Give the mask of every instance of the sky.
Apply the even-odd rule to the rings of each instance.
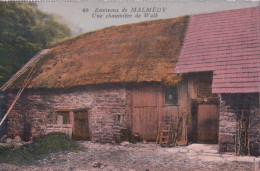
[[[178,16],[198,14],[233,9],[251,7],[259,5],[259,0],[247,1],[238,1],[232,0],[228,1],[200,0],[175,0],[169,1],[143,0],[121,1],[110,0],[109,2],[102,0],[85,0],[70,2],[66,2],[66,0],[62,2],[57,1],[53,2],[38,2],[38,8],[43,11],[49,13],[56,14],[62,22],[66,23],[71,28],[73,35],[113,26],[144,21],[178,17]]]

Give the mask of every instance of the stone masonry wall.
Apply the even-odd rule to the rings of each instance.
[[[235,148],[236,140],[235,141],[236,134],[237,118],[241,111],[242,110],[249,110],[250,112],[250,151],[251,155],[260,155],[260,125],[259,102],[259,93],[254,93],[250,94],[220,94],[220,107],[219,130],[219,143],[221,152],[235,152]]]
[[[126,109],[126,93],[125,89],[121,89],[117,90],[105,90],[99,91],[97,92],[95,97],[94,98],[94,102],[93,107],[91,111],[90,121],[91,125],[92,140],[95,141],[109,142],[113,142],[119,139],[120,137],[121,129],[126,129],[126,123],[125,119]]]
[[[55,110],[71,110],[84,109],[88,111],[90,136],[92,141],[109,142],[115,141],[118,137],[119,139],[121,129],[125,128],[125,105],[126,93],[124,88],[116,87],[107,87],[106,88],[102,87],[89,87],[66,90],[27,90],[23,92],[7,119],[7,134],[23,136],[25,124],[31,124],[31,132],[33,136],[38,136],[44,134],[44,129],[47,124],[53,124],[54,120],[54,116],[53,114]],[[12,100],[16,94],[16,92],[7,92],[7,107],[11,104]]]

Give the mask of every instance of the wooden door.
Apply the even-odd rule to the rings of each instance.
[[[88,116],[88,115],[87,111],[78,111],[74,112],[74,124],[73,129],[72,138],[76,140],[89,140],[90,138],[89,133]]]
[[[151,141],[155,141],[157,136],[158,126],[158,117],[156,107],[141,107],[137,108],[134,108],[133,111],[134,115],[133,116],[133,132],[136,133],[140,134],[141,138],[147,140]]]
[[[217,143],[218,141],[218,106],[213,104],[201,104],[199,105],[198,106],[197,128],[197,137],[198,143]]]

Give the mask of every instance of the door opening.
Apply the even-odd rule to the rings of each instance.
[[[88,112],[86,111],[75,111],[74,114],[74,123],[73,127],[72,138],[76,140],[90,140],[89,128],[88,117]]]
[[[198,105],[197,118],[197,142],[200,143],[204,143],[209,144],[218,143],[218,128],[219,118],[218,109],[218,105],[214,104],[200,104]]]

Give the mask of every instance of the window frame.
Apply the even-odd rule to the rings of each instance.
[[[58,111],[54,111],[54,124],[59,124],[57,123],[58,117],[59,115],[63,116],[63,124],[61,125],[64,125],[71,124],[69,110],[56,110]],[[65,111],[67,116],[68,114],[67,119],[67,123],[64,122],[64,119]]]
[[[171,86],[165,87],[164,92],[164,97],[165,105],[168,106],[179,106],[179,86],[177,85],[173,86]],[[167,95],[170,95],[170,90],[173,89],[177,92],[173,93],[173,100],[169,100],[169,98],[167,101]],[[174,102],[175,101],[177,102]]]

